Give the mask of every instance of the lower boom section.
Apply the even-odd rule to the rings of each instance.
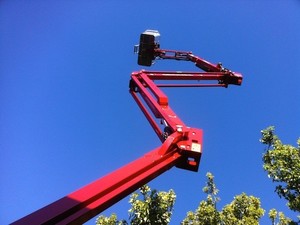
[[[180,162],[185,157],[178,153],[178,149],[176,147],[172,148],[168,151],[164,155],[160,154],[164,145],[148,153],[142,157],[136,160],[98,180],[62,198],[51,204],[28,215],[13,223],[13,225],[21,225],[28,224],[32,225],[49,224],[81,224],[87,221],[103,211],[128,195],[140,187],[174,166],[181,163]]]

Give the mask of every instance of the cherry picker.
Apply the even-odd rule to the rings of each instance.
[[[179,118],[169,105],[168,97],[162,92],[161,88],[172,87],[228,87],[228,85],[241,85],[243,79],[241,74],[232,71],[223,67],[221,63],[214,64],[194,55],[190,52],[182,51],[161,49],[159,41],[160,33],[155,30],[147,30],[140,35],[140,42],[138,46],[135,46],[135,51],[138,55],[138,64],[144,66],[151,66],[156,59],[169,60],[190,61],[197,67],[204,71],[202,72],[162,71],[152,71],[142,70],[132,73],[129,84],[129,91],[161,141],[162,145],[147,153],[143,156],[128,164],[66,196],[28,215],[13,223],[15,225],[21,225],[28,224],[32,225],[49,224],[82,224],[103,211],[145,184],[171,168],[175,166],[182,169],[193,171],[198,171],[202,150],[202,140],[203,130],[189,127]],[[176,83],[169,83],[169,81],[176,81]]]

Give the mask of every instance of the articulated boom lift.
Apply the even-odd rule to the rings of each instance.
[[[242,81],[242,75],[224,68],[220,63],[215,65],[189,52],[159,49],[160,47],[158,39],[160,35],[158,31],[150,30],[146,30],[140,37],[140,42],[139,46],[135,46],[135,50],[138,54],[138,65],[151,66],[155,59],[168,59],[190,61],[205,72],[193,72],[147,71],[143,70],[132,73],[129,86],[131,94],[146,117],[161,141],[162,145],[146,154],[140,158],[103,177],[84,187],[29,215],[13,223],[14,225],[21,224],[28,224],[32,225],[45,224],[82,224],[114,204],[134,191],[141,186],[145,184],[174,166],[184,169],[194,171],[198,171],[202,150],[202,130],[186,126],[176,114],[172,110],[169,106],[168,98],[160,89],[160,87],[227,87],[231,84],[236,85],[241,85]],[[185,84],[179,83],[172,84],[168,83],[163,83],[170,80],[181,81],[189,81]],[[198,81],[194,84],[190,81]],[[155,81],[161,81],[156,84]]]

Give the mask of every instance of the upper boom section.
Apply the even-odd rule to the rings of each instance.
[[[241,85],[242,81],[242,75],[239,73],[233,72],[228,69],[224,68],[221,63],[215,64],[209,62],[199,57],[192,54],[192,52],[172,50],[168,50],[160,49],[160,45],[159,40],[160,35],[158,31],[154,30],[147,30],[140,35],[140,44],[135,46],[135,52],[138,53],[138,64],[145,66],[152,66],[154,59],[168,59],[188,61],[194,62],[196,66],[206,72],[212,72],[221,73],[224,75],[224,79],[219,81],[220,84],[225,84],[226,88],[228,84]]]

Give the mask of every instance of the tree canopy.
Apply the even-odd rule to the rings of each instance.
[[[184,225],[242,225],[252,225],[259,224],[259,219],[264,215],[264,211],[261,207],[259,199],[253,196],[248,196],[247,194],[243,193],[234,197],[233,201],[229,204],[225,205],[221,211],[218,211],[217,207],[217,203],[221,199],[217,196],[218,190],[215,184],[213,175],[211,173],[207,173],[207,181],[206,186],[202,189],[207,195],[206,200],[201,201],[198,207],[195,212],[188,212],[186,217],[181,224]]]
[[[285,198],[288,202],[288,206],[291,210],[295,211],[300,212],[300,138],[298,139],[297,144],[299,146],[295,147],[290,145],[284,144],[282,142],[275,133],[275,128],[271,126],[261,131],[263,137],[259,140],[264,144],[268,146],[263,156],[263,167],[266,171],[268,173],[268,177],[277,184],[275,190],[277,194],[281,197]]]

